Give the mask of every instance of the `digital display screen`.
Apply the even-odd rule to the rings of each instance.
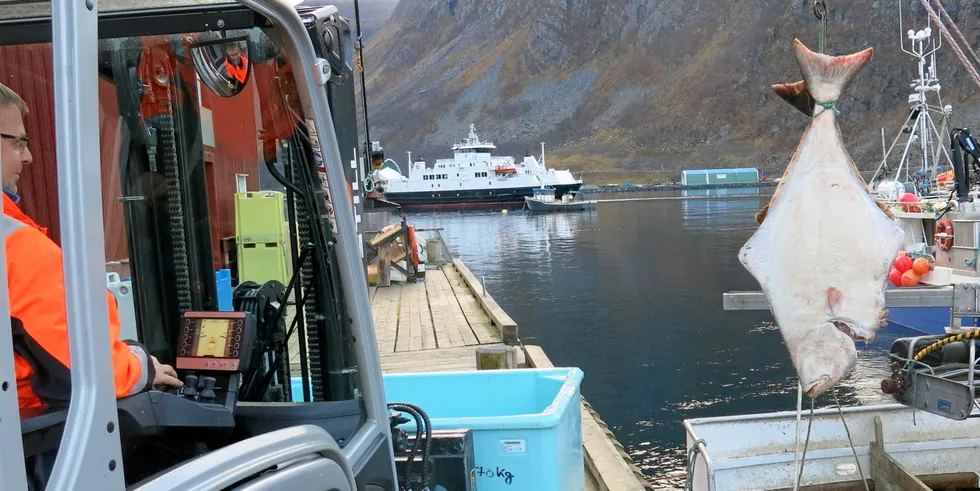
[[[202,319],[200,322],[200,328],[197,336],[194,341],[194,346],[190,356],[199,357],[207,356],[227,358],[231,356],[231,348],[233,344],[229,343],[229,337],[234,338],[234,321],[219,319]]]
[[[188,312],[182,321],[179,338],[176,368],[187,370],[237,371],[246,348],[247,338],[254,323],[245,324],[245,314],[240,312]]]

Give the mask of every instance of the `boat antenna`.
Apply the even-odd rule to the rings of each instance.
[[[939,0],[931,0],[937,7],[939,14],[934,10],[928,0],[920,0],[926,11],[930,17],[936,24],[943,36],[952,47],[954,52],[975,83],[980,87],[980,69],[972,62],[975,60],[980,65],[980,59],[966,40]],[[944,19],[955,31],[959,38],[958,40],[952,35],[944,22]],[[974,60],[970,60],[964,53],[964,51],[971,54]]]
[[[364,152],[365,162],[371,162],[371,143],[370,128],[368,118],[368,111],[365,76],[364,72],[362,35],[359,6],[359,0],[354,0],[355,19],[356,29],[355,53],[356,59],[356,67],[359,73],[363,114],[365,135]]]
[[[815,0],[813,4],[813,12],[818,20],[818,49],[819,53],[824,54],[826,53],[826,44],[825,44],[828,21],[827,6],[825,0]]]

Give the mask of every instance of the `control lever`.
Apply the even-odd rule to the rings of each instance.
[[[200,398],[203,400],[209,400],[215,398],[214,387],[216,383],[216,379],[213,377],[209,377],[205,376],[200,378],[202,384],[198,387],[203,389],[200,392]]]
[[[181,395],[188,398],[195,399],[199,396],[197,388],[198,384],[198,375],[187,375],[184,386],[182,389]]]

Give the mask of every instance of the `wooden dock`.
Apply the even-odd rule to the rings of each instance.
[[[476,369],[475,348],[481,345],[504,343],[502,337],[478,299],[454,264],[448,262],[437,269],[428,269],[425,273],[425,281],[418,283],[394,283],[389,287],[372,287],[372,308],[383,371],[395,373]],[[418,356],[418,351],[426,351],[426,356]]]
[[[382,369],[385,373],[406,373],[477,370],[477,350],[482,347],[505,347],[514,353],[514,368],[545,368],[553,366],[541,348],[520,343],[517,325],[483,288],[480,282],[460,260],[454,259],[438,265],[427,266],[423,282],[392,282],[390,287],[370,286],[372,310]],[[583,398],[581,408],[587,491],[641,491],[652,489],[604,423]],[[298,336],[293,336],[290,348],[293,373],[299,373]]]

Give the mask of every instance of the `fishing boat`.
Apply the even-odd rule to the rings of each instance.
[[[952,105],[942,103],[935,53],[943,46],[939,29],[935,29],[930,18],[924,29],[905,32],[900,49],[917,60],[917,72],[912,81],[913,93],[908,96],[909,113],[889,148],[885,149],[885,134],[882,128],[882,159],[868,184],[878,199],[885,203],[905,232],[904,252],[929,257],[937,266],[949,269],[946,273],[923,278],[923,286],[943,286],[951,281],[966,282],[975,281],[967,278],[950,278],[975,269],[968,258],[962,258],[961,247],[973,245],[969,243],[954,244],[952,234],[955,225],[945,215],[948,210],[956,208],[957,201],[973,201],[980,196],[965,172],[958,177],[954,171],[954,156],[944,143],[951,132]],[[943,307],[902,307],[888,310],[888,322],[930,334],[945,333],[950,323],[950,309]],[[980,152],[969,134],[956,129],[952,134],[960,136],[961,149],[952,153],[972,154],[975,159],[980,157]],[[972,319],[966,319],[967,325],[980,325]],[[899,5],[900,31],[904,29]]]
[[[553,188],[535,188],[533,191],[533,196],[525,197],[526,208],[533,212],[554,212],[577,211],[588,211],[596,209],[598,201],[594,200],[575,200],[576,193],[565,193],[560,198],[556,197],[556,190]]]
[[[809,411],[805,411],[800,425],[795,411],[692,419],[684,421],[691,472],[692,489],[718,491],[756,489],[793,489],[803,463],[798,489],[842,489],[865,490],[860,480],[874,478],[874,489],[913,491],[936,489],[969,489],[978,486],[977,474],[980,470],[976,457],[976,448],[980,447],[980,418],[957,421],[910,408],[899,403],[868,406],[822,409],[813,412],[811,425]],[[808,425],[810,429],[806,455],[802,451]],[[905,485],[896,483],[893,476],[901,476]],[[899,484],[889,488],[886,483]]]
[[[976,400],[977,374],[977,346],[980,330],[960,326],[958,320],[976,310],[980,292],[976,282],[886,296],[889,309],[896,304],[919,303],[952,307],[955,335],[920,335],[895,339],[888,353],[887,366],[871,372],[891,374],[886,379],[868,381],[880,386],[883,397],[894,402],[843,408],[835,392],[830,393],[836,407],[804,410],[802,390],[798,392],[797,410],[691,419],[683,421],[687,444],[689,490],[712,491],[752,489],[832,489],[863,490],[868,479],[874,482],[875,489],[924,491],[931,489],[977,489],[980,485],[980,466],[975,455],[980,443],[980,406]],[[726,310],[765,308],[743,296],[737,303],[726,297]],[[961,217],[980,221],[980,212]]]
[[[475,130],[475,125],[470,124],[468,137],[452,146],[453,158],[437,159],[431,166],[421,158],[413,161],[409,152],[409,167],[407,176],[401,173],[400,169],[390,166],[376,173],[374,178],[384,191],[385,199],[398,203],[404,208],[416,208],[458,206],[479,206],[524,203],[524,198],[532,195],[534,189],[544,186],[554,188],[558,198],[569,192],[576,192],[582,185],[581,179],[576,179],[569,170],[548,169],[545,164],[543,143],[541,160],[527,154],[519,162],[513,157],[492,155],[497,147],[491,142],[480,139]]]

